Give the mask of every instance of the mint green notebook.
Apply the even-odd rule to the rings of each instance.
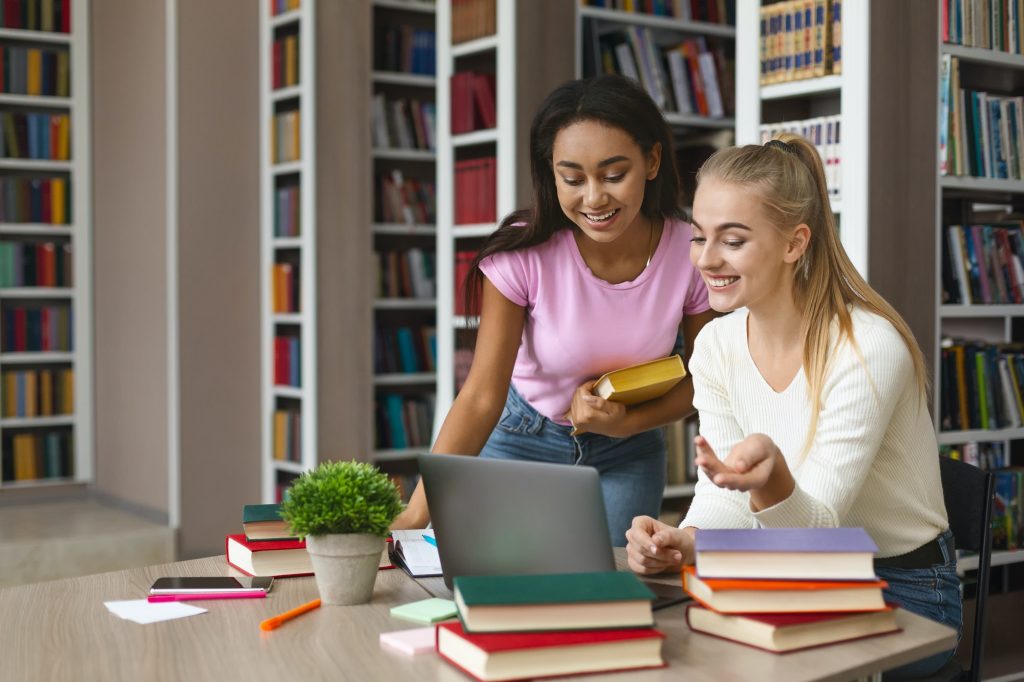
[[[430,598],[393,607],[390,611],[391,616],[424,624],[431,624],[441,621],[455,618],[457,614],[457,609],[454,601],[437,598]]]

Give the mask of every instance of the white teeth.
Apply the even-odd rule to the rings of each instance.
[[[594,222],[601,222],[606,220],[613,216],[617,211],[617,209],[608,212],[604,214],[597,215],[593,214],[583,214],[590,220]]]
[[[727,278],[707,278],[707,282],[714,287],[723,287],[728,285],[738,280],[738,277],[731,277]]]

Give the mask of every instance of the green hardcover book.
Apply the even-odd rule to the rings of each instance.
[[[281,504],[251,504],[243,506],[243,531],[247,541],[274,541],[299,539],[296,535],[292,534],[289,525],[280,515]]]
[[[653,623],[651,604],[654,594],[631,572],[607,572],[498,576],[459,576],[454,579],[454,595],[464,629],[468,632],[503,632],[650,627]]]

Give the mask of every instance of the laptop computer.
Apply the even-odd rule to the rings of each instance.
[[[451,589],[453,576],[530,574],[606,571],[616,570],[598,474],[594,468],[463,456],[420,454],[418,460],[446,585]]]

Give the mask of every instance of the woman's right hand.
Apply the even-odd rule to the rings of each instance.
[[[639,516],[634,518],[630,529],[626,532],[628,565],[634,572],[644,575],[679,571],[684,563],[692,563],[693,555],[693,534],[688,530],[669,525],[647,516]]]

